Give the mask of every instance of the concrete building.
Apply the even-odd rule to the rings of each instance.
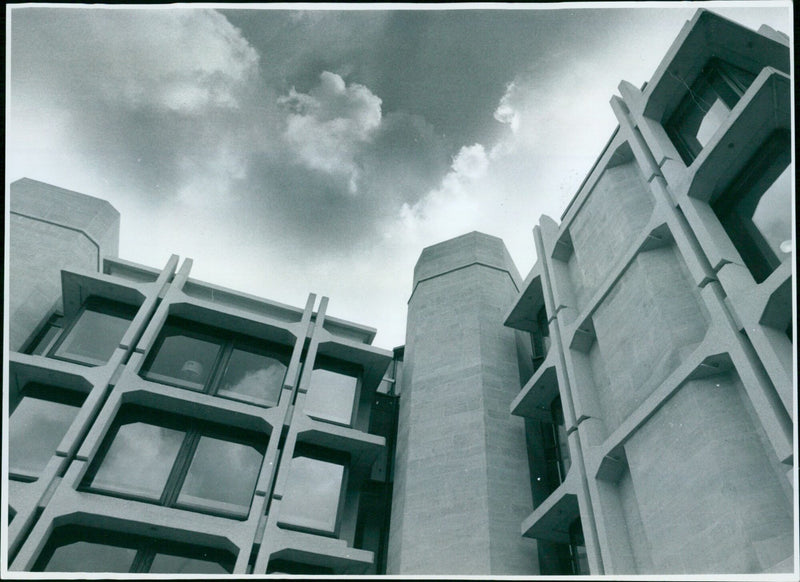
[[[376,330],[326,315],[328,298],[310,295],[301,309],[191,279],[192,260],[172,256],[160,270],[117,258],[119,214],[102,200],[26,179],[11,184],[8,394],[7,552],[9,570],[192,573],[565,575],[797,573],[793,431],[796,410],[793,355],[789,41],[770,29],[751,31],[703,10],[687,23],[649,82],[641,90],[623,81],[610,104],[620,123],[559,223],[543,215],[532,232],[538,260],[523,281],[500,239],[475,232],[424,249],[416,266],[408,307],[406,345],[391,351],[371,346]]]

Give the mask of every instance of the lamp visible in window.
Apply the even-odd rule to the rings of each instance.
[[[178,319],[174,317],[162,330],[143,367],[142,376],[149,380],[234,399],[263,406],[273,406],[278,403],[290,356],[290,348]]]

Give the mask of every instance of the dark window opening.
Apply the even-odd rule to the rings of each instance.
[[[308,564],[298,562],[284,559],[271,559],[268,564],[267,570],[266,574],[293,574],[316,575],[334,575],[333,569],[325,566]]]
[[[63,526],[54,530],[33,568],[36,572],[98,572],[121,573],[166,573],[175,574],[188,573],[227,574],[232,572],[235,558],[231,553],[223,550],[140,536],[77,526]]]
[[[195,511],[239,519],[247,518],[267,443],[267,436],[227,426],[222,426],[130,405],[121,410],[85,478],[81,488],[90,491]]]
[[[164,326],[143,367],[142,376],[148,380],[264,406],[273,406],[278,403],[291,353],[288,347],[211,328],[184,320],[173,318]]]
[[[35,383],[27,383],[21,392],[18,400],[12,404],[9,422],[9,476],[14,479],[25,481],[33,481],[37,479],[55,453],[58,446],[72,424],[85,398],[85,394],[71,390]]]
[[[704,67],[702,71],[665,124],[665,129],[686,165],[690,165],[708,143],[716,132],[725,122],[730,112],[755,78],[754,74],[713,57]]]
[[[105,364],[118,347],[122,339],[138,309],[137,307],[109,301],[96,297],[90,297],[70,324],[59,337],[54,349],[50,350],[50,357],[86,365],[97,366]]]
[[[764,281],[783,261],[790,260],[793,252],[793,233],[791,223],[791,196],[792,175],[790,163],[790,136],[788,131],[780,130],[773,133],[763,146],[748,162],[742,172],[733,180],[731,185],[711,206],[741,257],[757,283]]]
[[[534,373],[539,368],[544,361],[550,348],[551,342],[549,334],[549,329],[546,309],[543,305],[537,312],[536,321],[536,328],[531,332],[532,351]]]
[[[544,455],[546,468],[545,473],[550,492],[555,491],[564,481],[571,464],[564,415],[560,397],[556,397],[551,403],[550,410],[552,422],[548,423],[541,423],[542,439],[544,446]]]

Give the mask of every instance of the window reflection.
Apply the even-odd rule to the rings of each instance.
[[[93,488],[112,492],[130,494],[156,500],[160,498],[176,458],[184,436],[183,432],[141,422],[134,422],[120,426],[97,471],[90,483]]]
[[[312,417],[348,425],[351,425],[358,381],[355,377],[325,369],[317,368],[312,371],[311,381],[304,405],[304,412]]]
[[[262,455],[257,449],[249,445],[203,436],[200,440],[188,471],[184,485],[178,498],[179,505],[222,511],[244,517],[248,514],[260,467]]]
[[[224,374],[218,394],[224,396],[272,405],[277,404],[287,367],[284,363],[276,358],[241,349],[233,349],[231,356]]]
[[[136,309],[125,305],[102,302],[96,299],[92,299],[86,304],[85,308],[59,345],[55,350],[54,357],[91,365],[101,365],[106,363],[118,346],[129,326],[130,322],[135,314]]]
[[[10,416],[9,439],[9,473],[36,479],[55,453],[57,447],[71,425],[78,413],[82,395],[73,394],[69,391],[60,392],[56,389],[42,386],[28,385],[24,391],[41,397],[25,394]],[[49,395],[52,399],[43,399]]]
[[[247,518],[266,447],[267,436],[229,426],[223,426],[151,410],[135,405],[128,405],[121,412],[93,462],[82,486],[92,491],[111,494],[240,519]]]
[[[208,327],[186,320],[172,318],[162,331],[143,367],[142,376],[149,380],[204,392],[263,406],[273,406],[277,404],[281,393],[290,355],[290,348]]]
[[[345,473],[345,466],[339,464],[303,456],[297,456],[292,459],[291,468],[286,490],[281,507],[280,521],[281,525],[287,525],[329,534],[336,534],[337,521]]]

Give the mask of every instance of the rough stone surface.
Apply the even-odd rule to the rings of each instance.
[[[511,276],[518,278],[501,240],[478,233],[472,233],[424,250],[415,272],[420,280],[410,301],[403,388],[400,409],[388,574],[529,574],[538,571],[535,542],[520,537],[519,518],[532,510],[523,420],[509,415],[509,406],[520,387],[515,332],[502,326],[502,318],[517,291]]]
[[[61,310],[61,269],[97,271],[98,267],[98,247],[91,242],[90,237],[98,244],[100,255],[117,256],[120,214],[106,201],[23,178],[11,184],[10,191],[9,326],[9,348],[19,350],[48,313],[56,306]]]

